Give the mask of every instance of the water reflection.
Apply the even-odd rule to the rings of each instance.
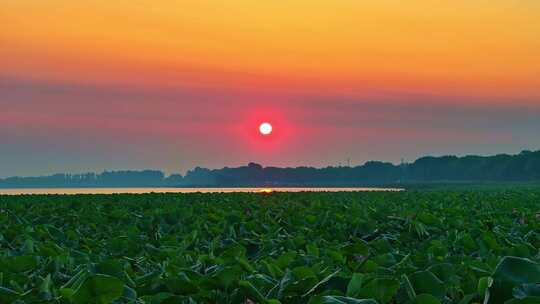
[[[221,193],[244,192],[273,193],[272,192],[343,192],[380,191],[401,191],[404,189],[396,188],[382,188],[360,187],[338,188],[312,187],[278,188],[161,188],[156,188],[38,188],[4,189],[0,189],[0,195],[4,194],[9,195],[34,194],[112,194],[129,193],[133,194],[154,193],[195,193],[199,192],[204,193]]]

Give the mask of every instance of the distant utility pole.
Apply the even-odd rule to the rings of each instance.
[[[400,182],[404,182],[407,178],[407,166],[404,158],[401,158],[401,165],[400,163],[401,171],[401,175]]]

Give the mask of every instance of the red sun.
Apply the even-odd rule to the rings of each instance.
[[[259,132],[263,135],[270,135],[272,132],[273,128],[271,124],[267,122],[264,122],[260,124],[259,128]]]

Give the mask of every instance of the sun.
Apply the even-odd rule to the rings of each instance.
[[[271,124],[267,122],[264,122],[260,124],[259,128],[259,132],[263,135],[270,135],[272,132],[273,128]]]

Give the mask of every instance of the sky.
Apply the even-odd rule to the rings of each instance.
[[[2,0],[0,18],[0,176],[44,175],[59,172],[99,172],[105,169],[133,169],[156,168],[168,172],[183,172],[196,166],[215,168],[242,165],[252,161],[269,166],[321,166],[362,163],[369,160],[410,161],[424,155],[517,153],[525,149],[540,150],[540,0],[408,0],[324,0],[253,1],[249,0],[83,0]],[[257,132],[259,124],[266,121],[272,124],[275,132],[265,137]]]

